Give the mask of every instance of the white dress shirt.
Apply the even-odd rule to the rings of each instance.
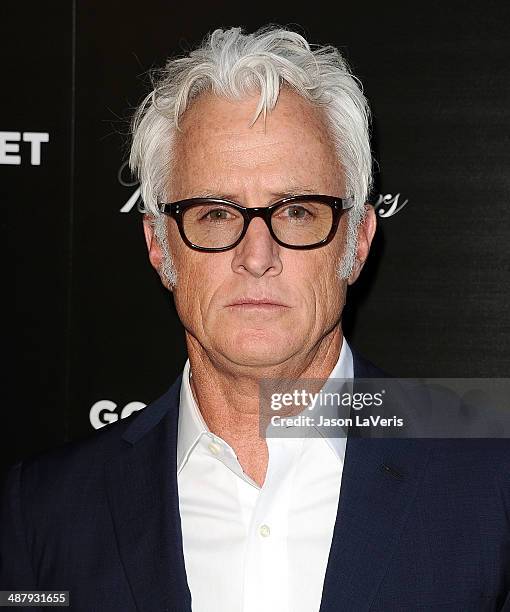
[[[192,612],[319,612],[323,585],[337,511],[346,442],[345,438],[305,437],[295,438],[267,438],[269,460],[265,480],[261,488],[243,471],[234,451],[223,439],[210,432],[195,401],[190,384],[190,365],[188,360],[184,368],[181,390],[178,429],[177,466],[179,498],[185,565],[192,601]],[[353,378],[353,360],[351,351],[344,338],[339,358],[329,378]]]

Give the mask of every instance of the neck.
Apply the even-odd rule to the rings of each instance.
[[[186,333],[187,346],[192,375],[191,384],[192,391],[201,413],[210,431],[224,440],[233,448],[244,471],[261,486],[264,480],[267,467],[268,457],[267,442],[259,435],[259,382],[264,378],[298,379],[302,378],[319,379],[327,379],[338,360],[343,340],[342,330],[338,325],[314,347],[309,352],[277,365],[266,367],[243,366],[229,362],[206,351],[194,337]]]

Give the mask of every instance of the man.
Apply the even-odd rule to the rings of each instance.
[[[187,57],[169,61],[158,82],[135,116],[131,165],[140,178],[145,207],[144,228],[150,261],[173,296],[186,336],[189,359],[182,374],[165,395],[137,415],[101,431],[89,439],[14,466],[7,481],[2,514],[1,589],[69,590],[73,610],[84,610],[324,612],[370,610],[510,610],[510,458],[505,441],[367,440],[323,437],[265,438],[259,434],[259,383],[266,379],[323,379],[383,376],[381,372],[351,349],[342,334],[341,321],[347,286],[356,281],[367,257],[376,226],[373,209],[364,203],[371,182],[366,100],[336,48],[311,48],[299,34],[271,27],[246,36],[237,28],[216,31]]]

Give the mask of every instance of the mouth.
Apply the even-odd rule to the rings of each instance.
[[[288,306],[272,298],[239,298],[227,305],[230,308],[242,310],[273,310],[290,308]]]

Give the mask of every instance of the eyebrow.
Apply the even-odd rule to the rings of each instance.
[[[301,195],[312,195],[320,193],[316,188],[293,186],[285,190],[279,191],[270,191],[269,196],[273,199],[278,200],[283,198]],[[189,198],[212,198],[238,201],[241,199],[235,194],[222,191],[202,191],[195,193]]]

